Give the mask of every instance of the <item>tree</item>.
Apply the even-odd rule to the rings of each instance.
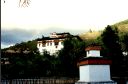
[[[108,58],[112,60],[112,66],[111,64],[112,68],[112,73],[114,73],[116,75],[120,73],[117,71],[122,71],[118,69],[121,69],[118,67],[121,67],[121,62],[122,64],[123,57],[121,49],[121,46],[119,40],[118,31],[115,27],[115,31],[111,26],[108,25],[103,32],[101,36],[101,37],[105,50],[106,51],[104,55]]]
[[[121,36],[121,40],[123,47],[122,45],[123,51],[124,51],[128,53],[128,34],[126,33],[125,33]]]
[[[74,76],[72,77],[78,76],[78,72],[80,72],[78,70],[77,63],[79,59],[85,55],[85,49],[84,51],[85,47],[85,43],[81,41],[80,41],[77,39],[70,37],[64,41],[64,48],[60,51],[59,56],[59,57],[61,64],[61,71],[63,75],[68,76]]]
[[[128,33],[121,33],[120,40],[121,38],[122,49],[124,53],[123,56],[124,54],[124,61],[123,59],[124,63],[123,65],[124,67],[123,66],[124,72],[124,76],[128,76]]]

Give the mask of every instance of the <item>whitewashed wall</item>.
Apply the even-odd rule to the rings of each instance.
[[[110,69],[109,65],[87,65],[83,66],[80,66],[79,70],[80,68],[80,80],[79,81],[91,82],[95,81],[93,82],[100,81],[111,81],[110,76]]]
[[[87,52],[87,57],[100,57],[100,50],[90,50],[88,51]]]
[[[42,46],[42,43],[39,43],[37,44],[37,47],[40,53],[40,54],[43,54],[44,50],[48,51],[50,53],[50,55],[52,55],[54,54],[60,50],[64,47],[61,41],[58,43],[57,48],[53,40],[52,40],[51,44],[49,43],[49,44],[47,43],[45,44],[45,47]],[[52,44],[52,45],[51,45]]]

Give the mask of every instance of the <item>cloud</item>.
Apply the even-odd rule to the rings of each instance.
[[[4,44],[8,45],[9,44],[13,44],[18,43],[24,41],[26,41],[32,39],[33,35],[33,32],[31,31],[26,31],[22,29],[18,29],[6,30],[2,29],[1,32],[1,43]]]

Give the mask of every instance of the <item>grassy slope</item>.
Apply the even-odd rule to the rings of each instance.
[[[102,34],[101,33],[100,31],[94,31],[92,32],[87,32],[79,35],[81,39],[82,38],[84,40],[88,40],[95,39]]]
[[[91,31],[78,35],[84,40],[88,40],[95,39],[99,36],[101,35],[102,31],[94,31],[90,32]],[[123,32],[128,33],[128,19],[117,23],[111,26],[116,26],[118,28],[119,32]],[[107,25],[106,24],[106,26],[107,26]]]
[[[114,25],[118,28],[119,32],[128,32],[128,19],[126,20],[125,20],[115,24]]]

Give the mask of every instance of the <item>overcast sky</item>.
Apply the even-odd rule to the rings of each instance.
[[[1,0],[1,46],[2,48],[18,43],[36,38],[41,37],[42,33],[44,35],[49,35],[49,33],[56,32],[69,32],[73,34],[78,34],[83,33],[91,29],[94,30],[103,30],[107,25],[111,25],[118,22],[128,19],[128,0],[31,0],[30,5],[29,7],[19,7],[19,0],[4,0],[7,2],[3,3],[3,0]]]

